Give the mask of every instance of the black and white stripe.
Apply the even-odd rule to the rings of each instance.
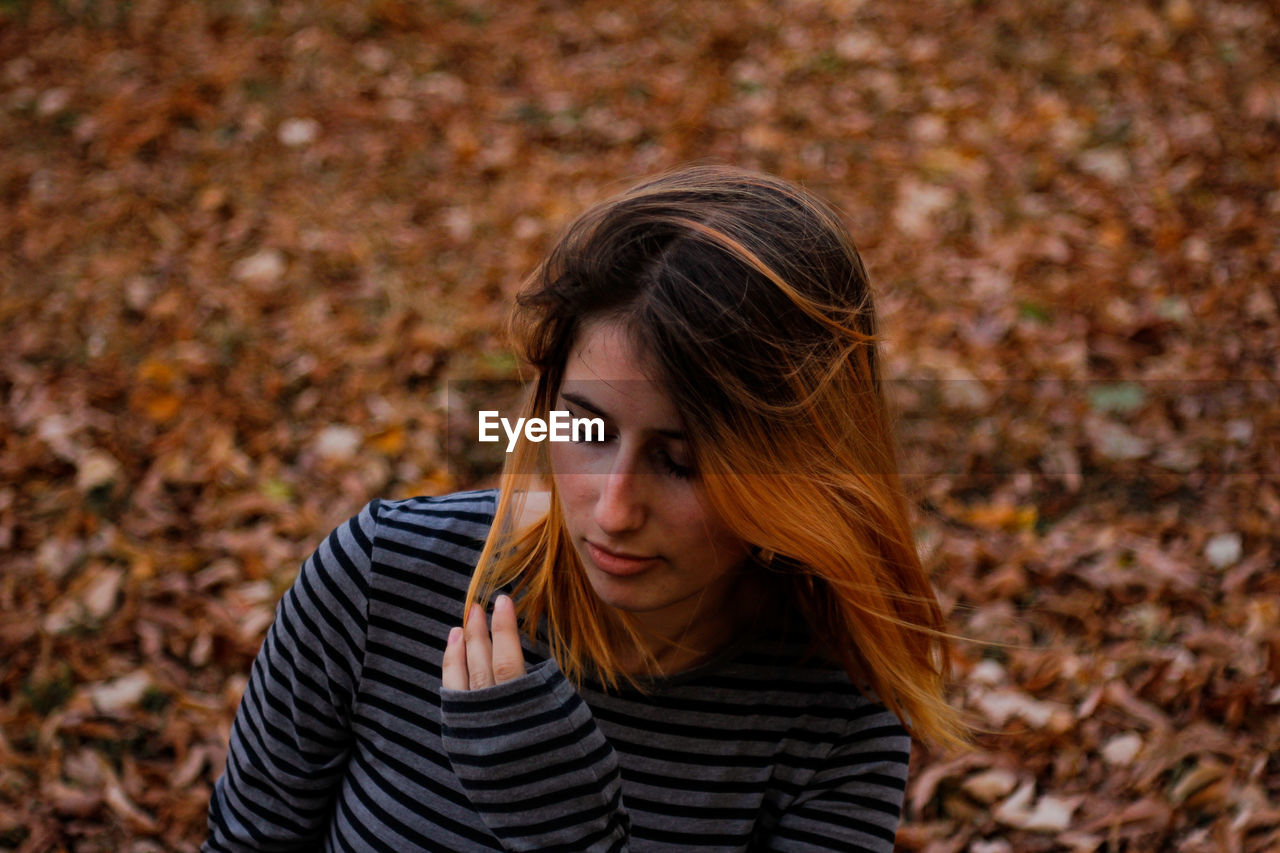
[[[227,766],[210,804],[210,835],[204,850],[466,851],[483,850],[644,851],[733,850],[819,851],[892,850],[906,776],[910,740],[894,715],[861,696],[839,669],[815,662],[799,663],[801,645],[758,637],[704,665],[640,691],[607,692],[590,683],[575,691],[541,647],[526,644],[528,675],[481,692],[441,690],[440,667],[448,629],[462,622],[462,598],[493,516],[495,493],[479,492],[372,504],[322,542],[286,594],[255,665],[232,734]]]

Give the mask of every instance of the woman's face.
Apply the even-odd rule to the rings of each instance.
[[[676,410],[646,359],[637,352],[622,324],[601,320],[584,326],[569,356],[556,408],[568,410],[573,417],[603,418],[605,441],[557,442],[550,445],[555,481],[569,533],[595,593],[610,606],[632,613],[645,626],[668,639],[690,629],[703,634],[707,621],[732,620],[725,606],[750,551],[701,500],[680,413]]]

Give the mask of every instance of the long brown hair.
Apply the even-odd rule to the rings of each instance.
[[[620,321],[666,382],[663,387],[682,416],[703,498],[736,534],[755,548],[756,563],[785,594],[787,605],[808,626],[819,653],[843,665],[853,682],[882,700],[920,738],[953,744],[963,740],[963,726],[943,695],[951,656],[943,616],[915,548],[879,372],[876,322],[866,269],[839,217],[822,201],[780,179],[726,167],[699,166],[658,177],[589,210],[571,225],[519,295],[511,326],[518,350],[537,373],[523,415],[545,417],[556,399],[568,356],[584,324],[601,318]],[[616,651],[638,636],[629,621],[595,597],[565,531],[545,444],[521,441],[508,457],[494,525],[468,592],[468,606],[513,581],[522,622],[531,633],[543,622],[552,654],[571,681],[590,674],[612,685],[624,677]],[[553,496],[546,517],[523,532],[516,527],[527,493],[549,488]]]

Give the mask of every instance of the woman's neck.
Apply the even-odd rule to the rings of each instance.
[[[727,647],[755,623],[762,592],[756,574],[748,569],[738,573],[719,591],[705,590],[687,614],[631,613],[631,621],[639,636],[640,646],[623,649],[619,659],[623,673],[640,676],[668,676],[689,670],[705,662]]]

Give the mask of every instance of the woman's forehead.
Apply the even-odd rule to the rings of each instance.
[[[594,320],[583,325],[568,356],[565,368],[565,380],[601,380],[646,381],[657,376],[651,360],[637,345],[631,331],[620,320]]]
[[[622,323],[615,321],[599,321],[585,325],[567,359],[560,390],[561,397],[617,421],[630,420],[636,427],[669,434],[682,433],[683,420],[671,399],[668,388],[649,358],[635,343],[632,335]]]

